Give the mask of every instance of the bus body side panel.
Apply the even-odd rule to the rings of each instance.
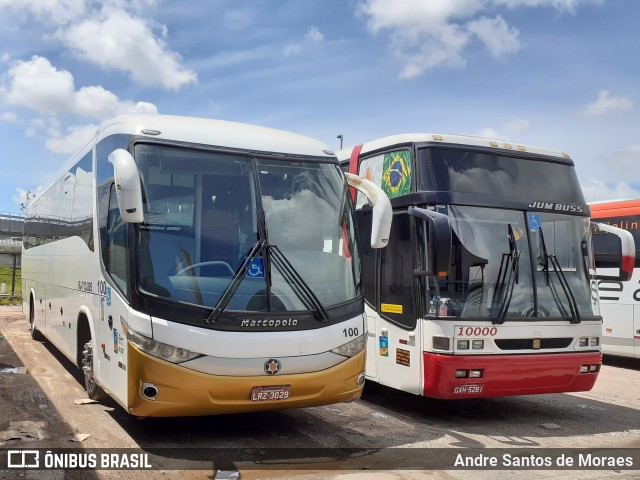
[[[376,329],[371,331],[374,335],[373,342],[368,341],[368,358],[368,365],[374,365],[375,378],[372,374],[371,370],[367,369],[367,378],[384,385],[414,394],[420,394],[421,390],[420,380],[422,376],[422,361],[421,357],[422,349],[419,341],[422,322],[418,322],[413,330],[407,330],[383,319],[374,311]]]
[[[636,358],[640,358],[640,306],[635,305],[634,308],[634,349]]]
[[[631,280],[627,282],[604,280],[598,282],[600,301],[600,308],[603,318],[602,351],[606,354],[640,358],[640,272],[638,254],[640,247],[638,240],[638,236],[640,221],[640,199],[633,200],[596,203],[590,205],[592,221],[606,223],[630,231],[634,236],[636,244],[636,265]],[[598,268],[598,275],[616,275],[616,269]],[[598,247],[594,240],[594,248]]]
[[[378,376],[378,371],[377,367],[379,352],[378,348],[379,348],[377,331],[377,323],[379,319],[378,314],[365,303],[365,311],[367,326],[367,342],[366,351],[368,352],[366,356],[366,376],[367,380],[375,381],[379,381]]]
[[[640,268],[635,268],[631,280],[627,282],[608,281],[603,280],[598,283],[601,314],[603,318],[602,351],[606,354],[640,358]],[[598,273],[604,275],[612,274],[613,270],[599,268]]]
[[[127,303],[113,287],[107,286],[109,292],[100,306],[100,313],[94,322],[94,327],[98,337],[96,342],[97,350],[93,354],[97,356],[98,364],[98,370],[96,374],[96,381],[114,400],[127,410],[128,386],[128,357],[127,340],[122,327],[122,321],[129,322],[129,307]]]
[[[630,304],[620,303],[609,303],[601,302],[601,311],[604,321],[603,325],[602,348],[603,353],[607,354],[631,357],[634,357],[634,345],[635,341],[634,334],[634,312],[638,308]]]
[[[442,399],[453,399],[540,394],[586,391],[592,388],[597,378],[603,355],[599,352],[544,354],[502,355],[483,356],[473,355],[465,356],[441,355],[424,351],[424,396]],[[457,369],[483,369],[483,378],[470,378],[456,379],[455,374]],[[597,365],[597,371],[588,373],[579,373],[582,365]]]

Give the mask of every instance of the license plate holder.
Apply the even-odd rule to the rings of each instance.
[[[266,401],[280,401],[289,399],[291,392],[291,385],[281,385],[277,386],[257,386],[252,388],[250,400],[255,402]]]
[[[453,394],[470,394],[468,395],[481,394],[484,388],[484,384],[463,384],[459,385],[454,385],[453,390]]]

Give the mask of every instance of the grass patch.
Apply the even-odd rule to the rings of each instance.
[[[22,301],[22,286],[21,269],[17,268],[15,274],[15,284],[13,294],[13,296],[0,296],[0,305],[20,305]],[[6,283],[5,292],[7,294],[11,294],[12,290],[13,268],[11,267],[0,266],[0,283]]]

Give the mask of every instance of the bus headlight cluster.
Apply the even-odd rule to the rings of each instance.
[[[332,352],[345,357],[350,358],[364,350],[365,346],[366,348],[367,335],[361,335],[355,339],[334,349],[330,350]]]
[[[465,369],[456,369],[455,374],[455,378],[482,378],[483,376],[483,369],[473,369],[469,370]]]
[[[456,350],[469,350],[470,346],[474,350],[480,350],[484,349],[484,340],[456,340]]]
[[[169,362],[177,364],[185,362],[202,356],[202,354],[190,351],[190,350],[177,347],[151,339],[134,331],[125,323],[121,322],[124,331],[128,340],[137,348],[145,353]]]
[[[599,365],[581,365],[580,369],[580,373],[594,373],[598,371],[599,369]]]
[[[579,347],[598,346],[599,346],[599,341],[600,341],[599,337],[580,337],[578,343]]]
[[[450,337],[438,336],[433,336],[432,339],[433,350],[442,350],[446,351],[450,350],[450,341],[451,341]]]

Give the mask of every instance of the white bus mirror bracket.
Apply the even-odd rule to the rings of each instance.
[[[621,259],[619,276],[603,276],[599,275],[596,277],[600,280],[628,281],[631,279],[635,265],[636,257],[636,253],[635,242],[633,236],[629,231],[603,223],[591,222],[591,227],[594,232],[600,231],[615,235],[619,238],[621,247]]]
[[[350,187],[352,187],[362,192],[369,200],[373,207],[371,239],[371,248],[384,248],[388,244],[393,214],[390,200],[383,190],[370,181],[353,174],[345,172],[345,176]]]
[[[108,161],[113,164],[117,198],[121,217],[124,222],[131,223],[142,223],[144,219],[141,184],[139,172],[134,159],[130,153],[123,149],[116,149],[108,156]]]

